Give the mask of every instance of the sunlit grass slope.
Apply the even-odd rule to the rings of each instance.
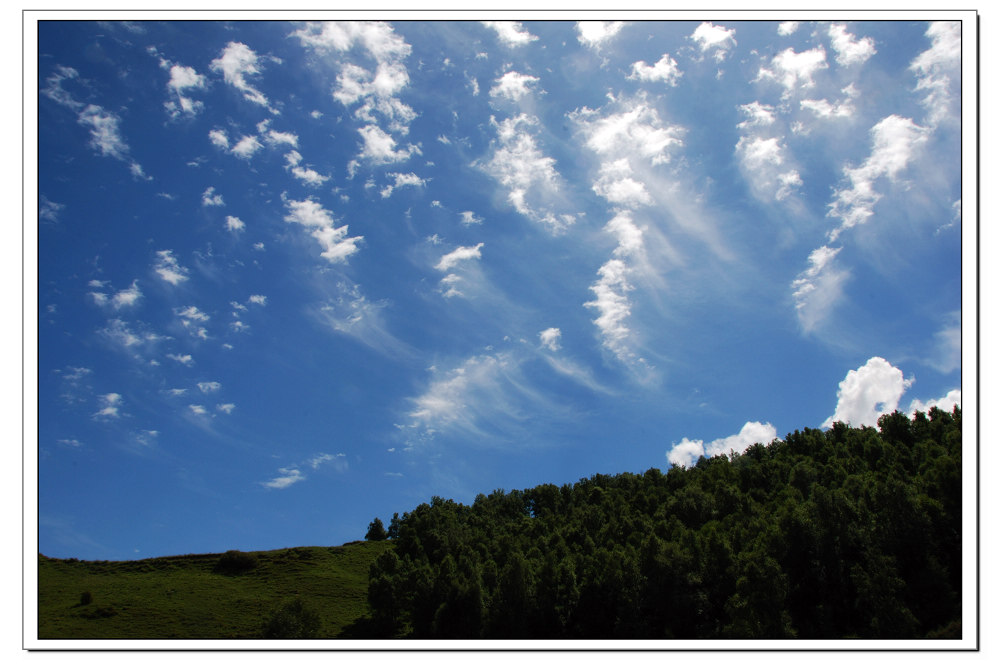
[[[278,607],[298,599],[319,616],[318,638],[334,638],[351,634],[353,624],[367,613],[366,599],[369,565],[389,546],[390,542],[363,542],[334,547],[304,547],[247,553],[256,559],[256,565],[244,572],[218,570],[221,554],[186,555],[133,561],[82,561],[39,556],[39,639],[224,639],[259,638],[266,621]]]

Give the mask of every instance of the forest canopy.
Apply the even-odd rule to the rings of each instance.
[[[471,506],[437,497],[392,520],[386,532],[393,544],[370,568],[368,595],[372,636],[425,638],[558,639],[588,638],[771,639],[912,638],[961,637],[961,409],[949,413],[936,408],[911,416],[898,412],[881,416],[876,427],[853,428],[837,422],[828,430],[806,429],[767,444],[753,444],[744,453],[700,459],[694,466],[612,475],[599,474],[572,484],[479,494]]]

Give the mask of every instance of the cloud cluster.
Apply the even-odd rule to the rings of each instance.
[[[525,29],[521,23],[514,21],[482,21],[481,23],[486,27],[492,29],[496,32],[498,38],[506,47],[514,47],[523,46],[539,39],[537,36],[531,34]]]
[[[701,440],[692,440],[685,437],[678,443],[673,444],[667,452],[667,459],[672,465],[690,467],[696,464],[700,457],[710,458],[721,455],[729,455],[731,451],[740,454],[754,444],[762,444],[766,446],[776,439],[776,429],[769,423],[754,422],[745,422],[738,434],[714,440],[706,444]]]
[[[210,63],[210,69],[214,72],[220,72],[225,82],[241,92],[246,100],[266,108],[273,114],[280,113],[271,106],[268,98],[248,81],[248,77],[260,74],[260,57],[245,44],[238,42],[229,42],[218,57]]]
[[[881,357],[872,357],[863,366],[848,372],[844,380],[840,382],[837,394],[838,401],[835,412],[823,423],[823,427],[831,427],[836,421],[858,426],[875,426],[880,415],[894,412],[904,392],[913,383],[913,379],[906,380],[900,370]]]
[[[363,236],[347,237],[348,226],[336,226],[331,212],[323,208],[321,204],[311,198],[301,201],[287,200],[285,204],[288,211],[285,221],[299,224],[310,231],[311,236],[318,242],[323,250],[320,255],[332,263],[341,263],[358,250],[358,244],[363,240]]]
[[[545,155],[539,148],[537,138],[532,132],[539,124],[538,119],[523,113],[499,122],[491,116],[491,125],[496,129],[497,137],[493,144],[493,154],[487,162],[478,165],[497,180],[507,191],[507,199],[516,211],[532,221],[542,224],[553,233],[563,232],[574,220],[573,215],[557,214],[552,205],[559,200],[560,177],[555,168],[555,160]]]

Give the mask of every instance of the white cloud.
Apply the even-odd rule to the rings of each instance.
[[[120,119],[115,114],[108,112],[98,105],[91,104],[86,106],[79,114],[78,119],[81,124],[90,127],[91,139],[91,146],[99,151],[101,155],[116,158],[120,160],[125,160],[130,149],[121,136],[119,127]]]
[[[133,306],[142,298],[142,294],[138,287],[137,280],[134,280],[129,288],[118,292],[111,298],[111,304],[116,309],[129,306]]]
[[[521,23],[514,21],[481,21],[483,25],[494,30],[497,34],[499,40],[508,47],[514,47],[526,45],[533,41],[538,40],[538,37],[531,34],[523,27]]]
[[[863,63],[876,53],[873,39],[868,36],[857,40],[853,34],[847,32],[846,26],[841,24],[831,24],[828,31],[833,49],[837,53],[836,60],[840,65],[849,66]]]
[[[612,352],[621,360],[627,362],[634,356],[625,343],[631,332],[625,322],[631,313],[631,305],[627,294],[635,288],[627,281],[628,269],[624,261],[618,258],[613,258],[605,263],[598,271],[599,280],[589,288],[596,296],[594,300],[584,303],[585,307],[596,309],[599,315],[594,321],[601,334],[603,345]]]
[[[740,110],[748,119],[742,122],[737,125],[738,128],[746,128],[770,126],[775,122],[775,110],[773,106],[760,103],[758,100],[754,102],[740,106]]]
[[[368,125],[357,130],[362,137],[363,143],[359,157],[377,165],[407,161],[413,154],[421,154],[419,146],[410,143],[404,148],[396,149],[396,139],[376,125]]]
[[[249,297],[249,302],[262,306],[265,306],[267,303],[267,297],[263,295],[255,294]]]
[[[794,301],[799,321],[805,332],[811,332],[817,328],[829,314],[833,307],[842,298],[842,286],[849,276],[847,271],[838,268],[834,260],[841,249],[824,246],[814,250],[809,257],[809,267],[798,276],[792,283]]]
[[[358,21],[326,21],[324,22],[310,22],[290,35],[299,39],[301,44],[322,53],[332,51],[343,52],[348,51],[357,45],[362,46],[379,62],[402,59],[410,54],[411,48],[402,37],[396,34],[390,25],[382,22]]]
[[[65,205],[57,203],[51,201],[43,195],[39,195],[38,215],[39,221],[46,221],[52,223],[58,221],[60,211],[65,208]]]
[[[848,118],[854,115],[854,99],[858,97],[860,93],[852,84],[841,90],[845,95],[844,99],[835,103],[830,103],[827,99],[815,100],[808,99],[801,101],[800,105],[802,109],[809,110],[819,118]]]
[[[581,44],[594,49],[599,49],[606,42],[618,34],[625,25],[625,22],[619,21],[579,21],[576,25],[578,35],[578,39]]]
[[[957,89],[961,82],[959,69],[961,64],[961,22],[940,21],[931,23],[925,34],[933,41],[931,47],[919,55],[910,65],[910,69],[916,73],[918,80],[916,91],[927,91],[923,103],[929,112],[928,123],[934,127],[946,119],[959,120],[955,109],[962,99]],[[953,80],[959,83],[953,86]]]
[[[475,224],[477,225],[483,223],[483,219],[475,214],[473,211],[464,211],[460,213],[460,215],[462,224],[467,226]]]
[[[388,198],[395,189],[405,186],[423,187],[427,181],[413,173],[390,173],[386,175],[395,179],[394,184],[387,185],[382,189],[380,193],[383,198]]]
[[[321,466],[331,467],[340,472],[345,472],[348,468],[348,462],[345,453],[330,454],[328,453],[320,453],[308,460],[308,464],[313,470],[317,469]]]
[[[290,213],[285,217],[285,221],[298,223],[311,232],[312,236],[318,241],[323,250],[321,255],[332,263],[343,262],[358,250],[358,243],[363,240],[363,236],[347,237],[348,226],[335,227],[332,213],[325,209],[317,202],[309,198],[302,201],[289,200],[285,204]]]
[[[171,250],[161,250],[156,252],[157,259],[154,265],[154,271],[165,281],[175,286],[188,279],[188,269],[179,265]]]
[[[297,482],[305,479],[300,470],[295,468],[279,468],[278,471],[281,475],[266,482],[262,482],[262,486],[266,488],[279,489],[283,489]]]
[[[667,453],[668,460],[672,465],[690,467],[696,464],[700,457],[710,458],[721,455],[728,455],[731,451],[740,454],[754,444],[760,444],[767,445],[776,439],[776,429],[769,423],[763,424],[759,422],[746,422],[738,434],[714,440],[706,445],[702,440],[691,440],[685,437],[679,443],[675,443]]]
[[[189,306],[182,308],[176,308],[175,313],[182,318],[182,322],[186,326],[193,322],[197,322],[202,323],[207,321],[211,318],[195,306]]]
[[[234,410],[236,406],[234,403],[223,403],[215,405],[218,412],[222,412],[226,414],[231,414]]]
[[[208,414],[208,412],[203,405],[191,404],[188,407],[191,412],[196,415],[200,416],[204,416]]]
[[[817,71],[828,68],[825,51],[821,46],[797,54],[792,48],[788,48],[772,58],[770,69],[761,67],[758,74],[757,80],[772,79],[780,83],[785,89],[784,97],[789,97],[796,87],[805,88],[810,88],[814,86],[813,76]]]
[[[220,129],[214,129],[209,132],[209,138],[213,145],[224,150],[228,150],[230,145],[228,137],[225,131]]]
[[[772,199],[780,201],[790,196],[794,189],[803,183],[796,169],[783,169],[785,162],[785,149],[777,137],[743,136],[737,143],[736,150],[744,176],[750,184],[757,198],[767,201]]]
[[[836,422],[842,422],[858,427],[862,425],[876,426],[878,418],[883,414],[889,414],[896,410],[900,399],[913,380],[905,380],[902,371],[894,367],[882,357],[872,357],[860,368],[848,372],[844,380],[840,382],[837,395],[838,401],[834,414],[825,421],[823,426],[829,428]]]
[[[844,172],[850,186],[835,192],[835,199],[830,205],[829,216],[841,219],[841,224],[829,234],[830,240],[834,242],[842,231],[866,222],[874,214],[873,207],[882,196],[875,190],[875,181],[883,176],[894,182],[900,173],[906,168],[928,136],[928,129],[915,124],[912,120],[892,114],[878,122],[871,130],[873,142],[872,152],[861,166],[854,168],[845,168]]]
[[[221,388],[221,383],[214,381],[209,382],[198,382],[197,385],[199,389],[202,393],[213,393],[219,391]]]
[[[113,392],[99,396],[100,408],[97,412],[93,414],[93,418],[99,420],[106,420],[119,418],[119,414],[122,403],[122,395]]]
[[[490,160],[481,167],[507,189],[507,199],[517,212],[537,223],[542,223],[553,233],[559,233],[574,222],[572,216],[555,214],[549,205],[558,198],[560,177],[555,168],[555,160],[543,154],[530,130],[538,124],[538,119],[524,114],[498,122],[491,116],[491,123],[497,130],[497,139],[493,144],[495,150]]]
[[[786,21],[779,24],[777,31],[779,35],[784,36],[788,36],[796,32],[801,22],[795,21]]]
[[[643,184],[632,178],[633,171],[627,157],[602,164],[599,177],[593,186],[593,191],[613,204],[633,208],[643,205],[650,205],[654,202]]]
[[[659,61],[654,65],[647,65],[645,61],[639,61],[632,64],[632,74],[627,78],[645,81],[661,81],[670,86],[676,86],[683,73],[680,70],[676,61],[668,54],[663,54]]]
[[[245,228],[245,224],[242,220],[235,216],[227,215],[225,224],[227,231],[232,232],[242,232]]]
[[[299,165],[302,158],[301,154],[297,150],[293,150],[285,155],[286,163],[286,168],[290,170],[294,176],[310,186],[316,187],[320,186],[326,181],[331,178],[327,175],[322,175],[311,168],[304,168]]]
[[[252,135],[248,135],[241,138],[233,147],[231,151],[233,154],[245,160],[249,160],[255,153],[263,147],[257,137]]]
[[[656,110],[641,100],[621,102],[626,111],[601,117],[595,110],[583,108],[570,114],[570,118],[577,122],[585,136],[586,146],[602,156],[627,156],[650,161],[654,165],[666,163],[670,160],[669,152],[683,144],[680,138],[681,128],[663,125]]]
[[[539,81],[539,78],[531,75],[522,74],[514,71],[509,71],[499,78],[495,80],[496,84],[490,91],[490,97],[502,97],[514,101],[518,100],[531,92],[530,87]]]
[[[224,200],[221,194],[215,193],[215,187],[210,186],[202,193],[202,206],[224,206]]]
[[[184,354],[180,355],[176,354],[167,354],[166,357],[171,359],[183,365],[190,367],[194,363],[193,358],[190,354]]]
[[[273,146],[288,145],[292,147],[298,147],[298,137],[296,134],[289,132],[280,132],[269,129],[264,137],[268,145]]]
[[[539,333],[539,339],[542,346],[554,352],[560,349],[561,330],[556,327],[551,327],[544,330]]]
[[[258,65],[259,59],[256,53],[246,45],[238,42],[229,42],[219,57],[211,62],[210,70],[222,73],[225,81],[241,92],[246,100],[267,108],[273,113],[278,113],[269,107],[269,102],[266,96],[247,81],[247,77],[259,74],[261,70]]]
[[[195,116],[204,108],[204,102],[192,99],[187,92],[191,90],[204,90],[207,86],[207,81],[204,75],[198,74],[194,68],[161,61],[161,65],[169,67],[170,79],[167,85],[168,92],[173,97],[164,104],[171,118],[176,118],[182,115]]]
[[[931,400],[924,402],[917,399],[912,400],[908,410],[910,414],[920,411],[926,414],[932,407],[936,407],[940,410],[951,413],[956,405],[961,409],[962,403],[962,394],[960,389],[953,389],[943,397],[936,400]]]
[[[721,26],[716,26],[709,22],[702,22],[690,37],[693,41],[697,43],[702,53],[713,51],[715,60],[719,63],[726,58],[730,50],[735,47],[737,43],[734,37],[736,29],[727,29]]]
[[[464,260],[477,259],[481,258],[481,250],[485,243],[479,243],[471,247],[458,247],[454,250],[442,256],[439,262],[435,265],[435,269],[439,270],[443,272],[447,271]]]

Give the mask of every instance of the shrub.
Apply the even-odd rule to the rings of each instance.
[[[320,625],[319,615],[313,610],[305,606],[301,599],[298,598],[273,610],[264,624],[261,636],[266,639],[314,639],[318,636]]]
[[[215,571],[227,575],[238,575],[246,573],[256,568],[258,563],[257,558],[251,554],[236,550],[229,550],[220,557],[215,567]]]
[[[86,591],[81,594],[80,599],[80,605],[85,606],[91,604],[93,600],[92,594],[88,591]]]

